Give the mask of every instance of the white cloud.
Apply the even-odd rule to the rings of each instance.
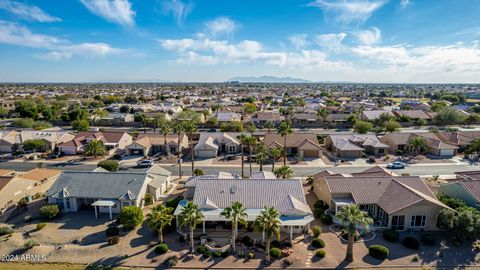
[[[316,38],[316,43],[323,48],[328,51],[332,51],[337,52],[341,51],[343,48],[342,42],[348,34],[342,32],[341,33],[335,34],[336,33],[319,35]]]
[[[366,45],[372,45],[380,43],[381,39],[381,32],[378,28],[374,27],[370,30],[363,30],[355,32],[354,34],[361,44]]]
[[[400,8],[403,9],[404,9],[411,4],[410,0],[400,0]]]
[[[135,11],[133,11],[131,3],[127,0],[80,0],[81,3],[92,13],[107,20],[107,21],[125,26],[132,27],[135,25]]]
[[[23,3],[11,0],[2,0],[0,3],[0,9],[3,9],[25,20],[31,21],[46,22],[57,22],[62,20],[57,17],[52,16],[48,14],[38,7],[33,5],[30,5]]]
[[[0,43],[23,46],[41,48],[49,48],[65,42],[65,40],[52,36],[32,33],[29,29],[18,24],[10,22],[0,20]]]
[[[306,46],[308,43],[307,38],[307,34],[296,34],[288,37],[288,39],[290,42],[297,50],[302,48]]]
[[[193,4],[191,2],[187,3],[182,2],[182,0],[164,0],[162,3],[162,8],[163,12],[167,14],[171,14],[174,18],[177,25],[182,25],[187,16],[189,15],[193,8]]]
[[[233,34],[240,26],[240,23],[237,22],[227,17],[220,17],[213,20],[209,21],[204,24],[206,28],[208,33],[209,33],[214,37],[220,36],[221,35],[225,35],[229,36]]]
[[[326,14],[331,14],[335,17],[337,21],[345,23],[360,22],[365,22],[374,12],[380,8],[385,4],[385,0],[315,0],[307,5],[318,7],[323,9]]]
[[[69,59],[72,57],[72,53],[68,52],[66,52],[52,51],[52,52],[41,54],[36,55],[37,58],[45,60],[54,61],[68,60]]]

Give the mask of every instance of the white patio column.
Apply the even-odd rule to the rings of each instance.
[[[203,234],[205,234],[205,221],[202,221],[202,225],[203,229],[202,227],[203,231]]]
[[[290,242],[292,242],[293,238],[293,226],[290,226]]]
[[[262,242],[265,242],[265,231],[262,231]]]
[[[112,219],[112,208],[113,207],[109,206],[109,211],[110,219]]]
[[[308,232],[310,232],[310,223],[308,223],[307,226]]]
[[[97,208],[98,207],[94,206],[95,211],[95,215],[96,219],[98,218],[97,209]]]

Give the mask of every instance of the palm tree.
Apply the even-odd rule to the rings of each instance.
[[[272,172],[276,171],[275,170],[275,163],[278,158],[282,155],[282,151],[281,149],[277,147],[274,147],[269,150],[269,154],[272,158]]]
[[[195,160],[193,144],[193,137],[194,135],[198,130],[195,123],[189,121],[184,123],[184,130],[186,133],[189,141],[191,156],[191,165],[192,173],[195,169],[194,167],[195,163]]]
[[[166,155],[170,154],[169,153],[169,151],[167,143],[167,136],[172,130],[172,126],[170,121],[169,121],[164,114],[162,118],[157,118],[157,126],[159,130],[160,133],[163,134],[164,138],[164,150]],[[178,144],[179,145],[180,145],[179,141]]]
[[[317,118],[322,119],[322,122],[325,122],[326,121],[326,117],[330,114],[329,110],[327,108],[323,107],[318,110],[316,114]]]
[[[102,117],[104,117],[108,115],[108,112],[102,109],[95,109],[93,113],[92,114],[92,124],[90,125],[94,126]]]
[[[163,229],[168,226],[170,226],[172,221],[174,217],[172,213],[173,213],[173,208],[167,207],[164,205],[159,205],[154,208],[153,208],[151,213],[147,214],[147,223],[150,228],[158,233],[160,243],[163,243]]]
[[[266,239],[266,248],[265,250],[266,262],[270,262],[270,241],[275,234],[279,239],[280,235],[280,221],[279,216],[280,218],[280,213],[273,207],[269,208],[265,207],[261,212],[261,213],[256,219],[254,223],[254,227],[256,231],[265,233]]]
[[[242,134],[236,137],[238,138],[240,143],[241,161],[241,177],[244,178],[244,147],[246,143],[247,137],[247,136]]]
[[[245,136],[244,139],[243,144],[247,146],[249,150],[249,157],[250,163],[249,161],[249,166],[250,178],[252,175],[252,160],[253,150],[253,146],[255,146],[257,142],[256,138],[251,136]]]
[[[410,151],[412,151],[417,155],[428,150],[428,144],[425,138],[418,136],[412,136],[408,141],[407,145],[407,149]]]
[[[256,160],[259,163],[260,167],[259,171],[263,171],[263,164],[266,159],[267,159],[268,155],[266,147],[262,144],[259,144],[258,149],[257,147]]]
[[[179,167],[179,178],[183,177],[182,176],[182,163],[180,159],[181,159],[181,145],[180,147],[181,136],[184,131],[184,127],[182,123],[183,122],[177,121],[174,126],[174,130],[177,134],[178,147],[177,151],[177,155]]]
[[[293,177],[294,173],[292,169],[288,166],[286,166],[284,165],[274,171],[275,174],[278,179],[280,177],[284,179]]]
[[[106,150],[102,141],[98,140],[91,140],[85,147],[85,152],[84,152],[86,156],[94,156],[95,158],[98,156],[103,155],[101,156],[105,155],[106,151]]]
[[[357,225],[362,225],[367,231],[369,224],[373,223],[373,219],[369,217],[367,212],[362,211],[357,205],[353,204],[342,208],[336,215],[340,223],[344,225],[348,236],[348,243],[345,260],[352,262],[353,260],[353,250],[354,238],[357,232]]]
[[[203,221],[201,220],[205,217],[200,209],[198,209],[198,205],[197,205],[190,201],[185,206],[182,210],[179,216],[180,220],[180,226],[188,225],[189,226],[190,236],[190,244],[191,252],[195,251],[194,250],[194,231],[197,225]]]
[[[246,209],[243,204],[237,201],[233,202],[231,206],[226,208],[221,212],[221,216],[226,217],[224,218],[229,219],[232,225],[232,236],[231,247],[233,251],[234,253],[236,249],[236,245],[235,243],[237,238],[238,228],[238,224],[243,224],[241,225],[247,226],[247,222],[246,219],[248,216]]]
[[[280,134],[284,139],[283,152],[284,166],[286,166],[287,162],[287,154],[286,156],[287,150],[287,135],[293,133],[293,129],[290,122],[288,121],[282,121],[278,130],[278,134]]]
[[[267,129],[267,133],[270,133],[272,129],[276,128],[275,127],[275,125],[272,121],[268,121],[265,125],[265,126]]]

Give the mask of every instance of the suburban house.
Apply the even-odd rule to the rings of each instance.
[[[59,151],[67,155],[71,155],[82,154],[86,145],[93,140],[98,140],[102,141],[107,150],[112,153],[117,150],[122,150],[132,143],[132,136],[125,132],[105,132],[88,131],[84,132],[79,132],[74,138],[59,145]]]
[[[428,113],[423,110],[397,110],[393,111],[394,115],[401,117],[407,117],[412,120],[415,121],[419,120],[420,119],[427,121],[429,121],[433,119],[433,117],[432,113]]]
[[[52,129],[50,130],[39,130],[13,131],[4,131],[0,133],[0,152],[10,153],[18,150],[22,151],[22,145],[25,141],[32,140],[41,140],[45,142],[45,148],[36,150],[41,152],[46,151],[51,151],[55,150],[57,146],[65,142],[72,140],[76,136],[68,132],[61,130],[56,130]]]
[[[194,153],[195,157],[206,158],[212,158],[217,157],[220,153],[231,154],[235,154],[241,151],[240,147],[240,143],[238,139],[234,135],[227,133],[201,133],[199,140],[197,144],[194,148]]]
[[[407,147],[410,139],[416,136],[421,137],[425,139],[427,143],[427,150],[428,154],[435,156],[442,157],[450,157],[456,155],[457,151],[459,148],[454,142],[444,141],[444,135],[434,133],[426,132],[424,133],[389,133],[381,137],[380,140],[383,143],[389,145],[388,152],[392,154],[397,154],[404,153],[408,150]]]
[[[160,193],[161,183],[160,183],[165,177],[145,172],[91,172],[69,171],[64,171],[46,193],[49,203],[58,205],[62,212],[76,212],[81,209],[92,206],[94,207],[96,217],[98,217],[98,212],[103,213],[109,213],[112,219],[112,213],[119,213],[122,207],[133,205],[140,207],[144,206],[143,200],[146,193],[150,193],[155,198]],[[164,178],[157,181],[155,180],[159,177]]]
[[[297,126],[311,126],[322,122],[322,118],[318,117],[315,113],[295,113],[293,117],[293,124]]]
[[[251,122],[252,122],[256,125],[260,126],[264,126],[269,122],[271,122],[276,125],[280,124],[281,121],[284,120],[284,116],[283,116],[277,111],[260,111],[262,112],[258,112],[251,117]]]
[[[330,152],[337,158],[361,158],[364,154],[369,155],[380,156],[385,155],[387,150],[390,146],[381,142],[377,136],[372,134],[366,134],[338,135],[330,135],[325,138],[325,145]]]
[[[34,196],[43,196],[43,193],[47,191],[61,173],[61,170],[51,169],[37,168],[25,173],[15,173],[14,171],[6,170],[0,170],[0,220],[8,218],[10,213],[14,210],[21,199],[26,198],[29,203]]]
[[[213,114],[212,113],[212,117],[217,119],[218,123],[233,122],[239,122],[242,120],[242,116],[240,113],[230,112],[217,112]]]
[[[459,149],[464,149],[468,147],[475,139],[480,138],[480,131],[465,131],[461,130],[463,131],[444,132],[440,132],[436,134],[438,138],[448,143],[453,144],[459,147]]]
[[[100,118],[100,124],[115,125],[121,125],[121,124],[134,122],[134,115],[129,113],[113,113],[109,112],[106,116]]]
[[[248,215],[247,222],[251,223],[259,216],[264,207],[273,207],[280,212],[280,226],[281,230],[290,234],[290,241],[294,233],[301,233],[308,229],[310,224],[314,219],[306,200],[301,180],[254,179],[197,179],[192,196],[189,200],[198,205],[199,209],[203,211],[202,230],[205,234],[206,228],[206,223],[210,223],[209,225],[227,222],[229,221],[219,214],[234,202],[239,201],[246,207],[246,211]],[[174,213],[177,218],[177,228],[179,225],[178,218],[187,201],[185,200],[180,202]]]
[[[471,207],[480,208],[480,171],[468,171],[466,172],[456,172],[457,177],[457,181],[453,181],[442,185],[438,187],[438,192],[446,195],[450,197],[456,198],[461,200]]]
[[[389,116],[394,117],[394,115],[392,112],[385,110],[364,110],[360,116],[360,118],[361,120],[370,122],[380,118],[383,114],[385,114]]]
[[[436,225],[438,213],[441,209],[450,208],[438,200],[421,178],[417,176],[352,176],[348,177],[342,176],[328,176],[314,181],[313,190],[317,197],[329,205],[329,212],[333,214],[337,213],[341,208],[353,204],[357,204],[363,210],[367,212],[374,220],[373,228],[377,229],[388,228],[401,231],[410,229],[415,230],[433,230],[437,229]]]
[[[0,152],[3,153],[8,153],[15,152],[16,148],[17,145],[18,147],[17,138],[18,132],[16,131],[0,131]]]
[[[435,156],[444,157],[450,157],[456,155],[457,151],[459,147],[451,143],[446,142],[441,139],[436,135],[438,134],[427,132],[429,133],[419,133],[415,136],[419,136],[425,138],[427,142],[428,148],[428,153]]]
[[[308,157],[309,158],[318,158],[322,156],[322,150],[317,138],[314,133],[294,133],[292,134],[287,134],[286,139],[286,147],[288,155],[296,155],[298,154],[300,158]],[[264,138],[264,142],[265,146],[269,149],[277,147],[282,148],[285,142],[284,137],[279,134],[275,133],[267,133]]]
[[[139,134],[136,140],[132,143],[126,147],[128,154],[133,155],[142,155],[146,156],[150,155],[154,155],[158,153],[167,154],[172,153],[174,154],[179,152],[188,147],[188,137],[184,134],[180,134],[180,143],[178,143],[178,135],[174,134],[169,134],[165,136],[161,134]]]
[[[385,144],[389,146],[388,151],[388,153],[397,155],[405,153],[407,150],[407,146],[410,139],[412,135],[411,133],[388,133],[381,137],[380,136],[380,141]]]

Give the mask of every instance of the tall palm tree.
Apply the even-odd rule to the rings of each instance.
[[[240,135],[236,137],[238,138],[240,143],[241,161],[241,177],[244,178],[244,147],[246,144],[247,136],[243,134]]]
[[[268,121],[265,125],[265,126],[267,129],[267,133],[270,133],[272,129],[276,128],[275,127],[275,125],[272,121]]]
[[[357,225],[361,225],[368,230],[368,226],[373,223],[373,219],[369,217],[367,212],[362,211],[357,205],[353,204],[342,208],[336,215],[340,223],[344,225],[346,229],[348,236],[348,242],[345,260],[351,262],[353,261],[353,252],[354,238],[357,232]]]
[[[290,122],[288,121],[282,121],[280,125],[277,133],[284,137],[283,152],[284,166],[286,166],[287,162],[287,154],[286,156],[287,150],[287,135],[293,133],[293,129]]]
[[[163,229],[168,226],[170,226],[172,221],[174,217],[172,213],[173,213],[173,208],[167,207],[164,205],[159,205],[153,208],[151,213],[147,214],[147,218],[146,220],[149,227],[157,232],[159,236],[159,239],[160,243],[163,243]]]
[[[318,119],[322,119],[322,122],[325,122],[326,121],[326,117],[330,114],[329,110],[327,108],[323,107],[324,108],[320,108],[317,112],[316,115]]]
[[[268,157],[268,153],[266,148],[263,144],[259,144],[258,149],[257,147],[256,160],[259,163],[260,167],[259,171],[263,171],[263,164],[267,158]]]
[[[106,151],[106,150],[102,141],[98,140],[91,140],[85,147],[84,155],[85,154],[87,156],[94,156],[95,158],[98,156],[103,155],[101,156],[105,155]]]
[[[170,154],[169,153],[169,151],[167,141],[167,136],[172,130],[172,126],[170,121],[163,115],[163,117],[159,118],[157,118],[157,126],[159,130],[160,133],[163,134],[164,140],[164,150],[166,155]],[[178,145],[180,145],[180,142],[178,142]]]
[[[221,216],[226,217],[224,218],[229,219],[232,225],[232,236],[231,247],[234,253],[236,250],[236,245],[235,243],[237,238],[238,228],[238,224],[243,224],[241,225],[247,226],[247,222],[246,219],[248,215],[246,211],[246,209],[243,204],[237,201],[233,202],[231,206],[226,208],[221,212]]]
[[[92,121],[91,125],[93,126],[103,117],[107,116],[108,114],[108,112],[102,109],[98,108],[93,111],[91,119]]]
[[[269,154],[272,158],[272,172],[276,171],[275,170],[275,163],[278,158],[282,155],[282,151],[281,149],[277,147],[274,147],[269,150]]]
[[[190,244],[191,252],[195,251],[194,250],[194,231],[197,225],[201,223],[204,216],[202,212],[202,210],[198,209],[198,205],[197,205],[190,201],[185,206],[182,210],[179,216],[180,222],[180,226],[188,225],[190,234]]]
[[[184,123],[184,130],[187,135],[189,141],[191,156],[191,167],[192,173],[195,169],[195,160],[193,144],[193,138],[194,134],[198,131],[197,127],[195,123],[189,121]]]
[[[273,207],[269,208],[265,207],[261,212],[261,213],[256,219],[254,223],[254,227],[256,231],[265,233],[266,239],[266,248],[265,250],[266,262],[270,262],[270,245],[271,239],[275,234],[279,239],[280,235],[280,213]]]
[[[281,178],[280,177],[284,179],[293,177],[294,173],[292,169],[288,166],[286,166],[284,165],[274,171],[275,174],[277,178]]]
[[[410,151],[412,151],[417,155],[428,150],[428,145],[426,139],[422,137],[418,136],[412,136],[408,141],[407,145],[407,149]]]
[[[251,136],[245,136],[244,139],[243,144],[247,146],[249,150],[249,155],[250,159],[249,166],[250,177],[252,177],[252,163],[253,147],[256,145],[257,141],[255,137]]]
[[[174,124],[174,130],[177,135],[178,147],[177,151],[177,155],[179,167],[179,178],[183,177],[182,176],[182,163],[180,159],[181,159],[181,152],[182,152],[180,144],[181,138],[181,136],[184,131],[184,127],[182,122],[178,121]]]

